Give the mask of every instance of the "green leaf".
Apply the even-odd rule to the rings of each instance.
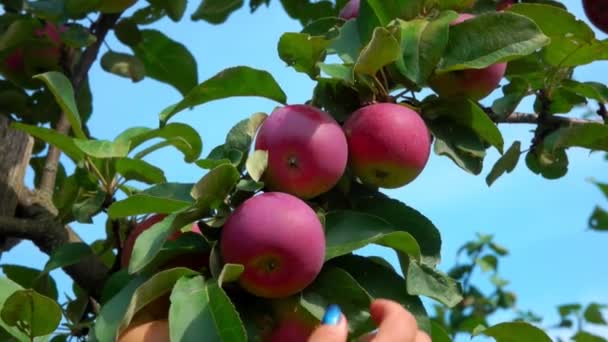
[[[164,183],[152,187],[145,190],[120,201],[115,202],[108,208],[108,215],[113,219],[117,218],[149,213],[170,213],[185,208],[193,203],[190,193],[193,183]]]
[[[3,321],[10,326],[15,326],[20,327],[33,339],[34,337],[47,335],[55,331],[59,324],[62,316],[61,307],[55,301],[32,290],[28,289],[24,290],[19,290],[10,295],[4,302],[0,315]]]
[[[80,195],[72,205],[72,211],[73,215],[77,222],[82,223],[93,223],[92,217],[98,214],[102,209],[102,207],[108,195],[105,192],[96,190],[93,194],[89,193],[79,194]]]
[[[371,41],[364,47],[358,57],[354,67],[354,72],[357,73],[373,76],[383,67],[388,64],[397,60],[401,54],[401,47],[399,43],[387,29],[379,27],[374,30]]]
[[[536,50],[548,44],[550,40],[531,19],[524,16],[508,12],[489,12],[472,18],[450,28],[448,46],[438,69],[440,73],[454,70],[473,69],[483,68],[499,62],[506,62],[532,53]]]
[[[491,270],[496,271],[497,269],[498,259],[493,255],[486,255],[483,257],[475,260],[475,261],[481,268],[483,272],[486,272]]]
[[[78,49],[89,46],[96,42],[97,38],[89,32],[89,30],[83,26],[79,24],[74,23],[74,24],[67,26],[65,30],[60,33],[61,41],[63,43],[70,47]]]
[[[521,144],[519,141],[515,141],[507,151],[499,158],[486,178],[486,182],[489,187],[505,172],[510,173],[514,170],[518,162],[519,158],[521,154]]]
[[[606,325],[607,323],[602,314],[602,310],[607,308],[607,306],[596,303],[590,303],[586,308],[584,312],[584,317],[587,322],[595,324],[599,324]]]
[[[126,158],[121,158],[116,161],[116,171],[126,179],[124,180],[135,180],[150,184],[166,183],[166,179],[163,170],[142,160]]]
[[[257,150],[247,159],[246,166],[247,172],[254,181],[259,182],[261,179],[267,167],[268,161],[268,151]]]
[[[405,279],[393,271],[392,268],[381,265],[367,257],[356,255],[347,255],[333,259],[330,263],[348,272],[362,287],[368,294],[374,298],[380,298],[389,299],[398,302],[411,313],[414,315],[418,323],[418,327],[427,333],[431,333],[431,325],[425,309],[420,298],[407,294]]]
[[[397,67],[401,74],[417,84],[421,86],[426,84],[427,80],[440,60],[447,46],[449,34],[449,24],[457,17],[456,13],[449,11],[443,13],[436,19],[432,21],[428,21],[423,19],[416,19],[409,21],[399,20],[401,40],[400,42],[401,50],[401,55],[396,64]]]
[[[562,81],[562,86],[571,91],[579,95],[587,98],[596,100],[599,102],[604,103],[608,102],[608,87],[602,83],[594,82],[580,82],[568,79]]]
[[[492,110],[500,119],[504,119],[513,113],[524,97],[528,95],[531,90],[528,82],[526,79],[519,77],[512,77],[510,83],[502,87],[503,97],[495,100],[492,105]]]
[[[189,108],[212,101],[230,97],[247,96],[253,96],[264,97],[278,102],[284,104],[286,103],[286,95],[277,83],[270,73],[244,66],[239,66],[226,69],[195,87],[179,102],[165,109],[160,115],[161,123],[166,123],[172,116],[185,109]]]
[[[529,151],[526,156],[526,164],[533,173],[542,175],[544,178],[551,179],[557,179],[562,177],[567,174],[569,162],[565,150],[561,149],[553,151],[543,148],[543,144]]]
[[[220,24],[226,21],[230,14],[243,6],[243,0],[202,0],[200,5],[191,16],[191,20],[204,20],[212,24]]]
[[[190,164],[199,157],[202,150],[202,141],[200,136],[197,131],[189,125],[182,123],[170,123],[160,128],[154,129],[143,127],[133,127],[126,130],[115,138],[115,142],[129,142],[131,151],[148,141],[155,138],[161,138],[165,139],[166,145],[162,146],[173,146],[178,150],[184,154],[184,160]],[[142,158],[151,151],[145,150],[136,155],[136,159]]]
[[[187,0],[151,0],[150,3],[165,10],[167,14],[172,21],[177,22],[182,18],[185,12],[187,5]]]
[[[116,342],[118,327],[121,322],[133,295],[137,289],[145,280],[145,278],[141,276],[131,276],[125,273],[123,274],[127,281],[127,282],[123,287],[112,296],[110,300],[104,303],[94,325],[94,332],[98,342]]]
[[[144,79],[146,72],[144,65],[137,57],[129,54],[111,51],[107,51],[102,57],[99,63],[104,71],[123,77],[129,78],[134,82],[138,82]]]
[[[114,28],[114,32],[118,40],[124,44],[128,46],[134,46],[140,43],[142,39],[141,32],[135,21],[129,18],[124,18],[119,21]]]
[[[353,84],[354,82],[353,72],[353,68],[350,66],[342,64],[333,64],[317,63],[321,71],[329,76],[336,81],[342,80],[349,84]]]
[[[456,281],[440,271],[423,264],[419,264],[416,260],[410,258],[406,273],[407,277],[407,292],[412,295],[423,295],[434,299],[451,308],[457,305],[463,299],[462,294],[462,290],[460,286]]]
[[[608,212],[597,205],[594,210],[589,219],[588,226],[589,224],[590,229],[598,231],[608,231]]]
[[[465,99],[438,99],[428,103],[423,112],[424,116],[432,119],[441,118],[447,118],[452,122],[477,134],[479,138],[495,147],[502,154],[504,142],[500,131],[485,112],[480,108],[478,104],[473,101]]]
[[[9,279],[4,277],[0,277],[0,312],[2,311],[6,299],[16,292],[22,289],[18,284]],[[23,332],[16,327],[11,326],[7,324],[7,323],[0,319],[0,338],[3,334],[3,330],[14,337],[19,341],[23,342],[27,342],[31,341]]]
[[[507,322],[505,323],[501,323],[487,328],[481,331],[479,331],[474,335],[483,335],[494,338],[498,342],[552,342],[551,338],[546,335],[542,330],[528,323],[522,322]]]
[[[34,76],[34,78],[42,80],[53,94],[57,102],[67,117],[71,125],[72,130],[77,138],[86,138],[86,136],[82,129],[80,115],[77,107],[73,89],[70,80],[62,73],[55,71],[50,71],[45,73]]]
[[[573,313],[578,313],[582,308],[581,304],[576,303],[574,304],[566,304],[558,306],[557,308],[560,316],[563,318]]]
[[[128,143],[118,142],[114,142],[106,140],[94,140],[74,139],[74,144],[81,150],[86,154],[93,157],[102,159],[107,158],[126,157],[129,152],[130,147]]]
[[[136,313],[137,313],[155,300],[170,292],[177,281],[183,277],[193,276],[197,274],[196,272],[184,267],[179,267],[161,271],[155,274],[143,283],[137,287],[132,296],[126,309],[120,324],[118,326],[118,331],[117,335],[119,335],[128,327]]]
[[[344,20],[340,18],[332,17],[325,17],[317,20],[307,25],[302,29],[301,33],[308,34],[312,36],[318,36],[327,34],[331,30],[341,25],[339,24],[344,24]]]
[[[397,200],[386,197],[375,196],[371,198],[366,197],[354,199],[354,208],[358,211],[370,214],[379,217],[388,222],[394,227],[409,233],[415,238],[420,247],[423,263],[433,266],[437,264],[440,260],[441,238],[439,231],[432,222],[418,211]]]
[[[434,151],[437,155],[445,155],[454,161],[462,169],[474,175],[480,174],[483,166],[483,160],[485,156],[485,147],[479,136],[470,130],[457,125],[452,124],[448,119],[442,122],[428,122],[428,125],[432,132],[435,138]]]
[[[244,266],[240,264],[232,264],[228,263],[223,265],[222,269],[218,277],[217,282],[220,287],[225,283],[229,282],[233,282],[237,281],[240,277],[244,270]]]
[[[226,145],[219,145],[211,151],[207,158],[196,161],[196,165],[204,169],[212,169],[222,164],[231,164],[237,167],[241,164],[244,154],[242,151],[234,149],[226,150]]]
[[[187,94],[198,82],[198,73],[196,60],[184,45],[172,40],[160,31],[149,29],[141,31],[142,38],[141,42],[132,48],[135,55],[143,64],[146,72],[146,76],[167,84],[171,85],[183,95]]]
[[[53,251],[48,260],[45,266],[43,271],[47,273],[55,269],[64,267],[75,264],[88,257],[93,255],[93,252],[89,245],[81,242],[82,243],[69,243],[62,245]]]
[[[316,87],[315,85],[312,105],[325,111],[333,116],[337,120],[340,122],[344,122],[352,113],[360,107],[359,98],[359,94],[355,88],[346,82],[337,79],[327,78],[319,78]],[[349,71],[351,75],[353,73]]]
[[[606,342],[606,339],[602,337],[583,331],[578,331],[573,337],[573,341],[576,342]]]
[[[233,127],[230,130],[227,134],[224,146],[224,150],[230,151],[233,150],[240,150],[246,156],[249,152],[256,133],[267,117],[269,116],[264,113],[255,113],[248,118],[240,121]]]
[[[2,266],[3,272],[8,278],[24,288],[28,289],[32,289],[43,295],[44,295],[52,299],[58,299],[58,291],[56,282],[50,275],[40,270],[24,266],[16,265],[6,265],[6,264]]]
[[[361,286],[354,278],[343,269],[336,267],[327,267],[322,270],[313,283],[303,290],[301,294],[300,304],[316,318],[320,320],[323,316],[325,310],[329,304],[338,304],[349,323],[349,332],[355,337],[375,329],[375,325],[371,320],[369,312],[369,307],[373,298]]]
[[[337,54],[344,63],[350,64],[354,64],[358,57],[361,49],[364,48],[360,38],[356,22],[351,20],[346,22],[340,29],[338,37],[335,38],[327,49],[327,52],[331,54]]]
[[[313,81],[319,74],[319,68],[316,64],[324,60],[326,47],[330,44],[330,41],[321,36],[313,36],[303,33],[295,33],[290,32],[282,34],[278,44],[278,52],[281,59],[290,66],[299,72],[306,73]]]
[[[12,122],[11,127],[25,132],[48,143],[57,147],[76,163],[83,160],[85,155],[81,150],[74,142],[74,139],[66,135],[59,133],[55,130],[47,128],[24,124],[16,122]]]
[[[405,231],[400,231],[394,227],[388,222],[378,217],[369,214],[352,211],[338,211],[329,213],[325,216],[326,222],[325,226],[326,236],[326,254],[325,259],[328,260],[351,252],[372,243],[389,247],[407,254],[413,258],[419,260],[420,258],[420,248],[414,237]]]
[[[177,281],[171,295],[171,304],[169,312],[170,335],[172,341],[228,341],[243,342],[247,341],[247,335],[244,326],[234,305],[220,286],[214,281],[207,281],[201,276],[190,278],[183,277]]]
[[[431,321],[432,329],[431,340],[435,342],[452,342],[452,340],[449,335],[443,327],[435,321]]]
[[[577,147],[581,147],[593,150],[597,150],[608,151],[608,125],[605,125],[597,123],[588,123],[585,124],[561,128],[547,136],[545,139],[545,147],[552,152],[562,148]]]

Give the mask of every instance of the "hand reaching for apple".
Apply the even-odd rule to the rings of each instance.
[[[384,299],[377,299],[370,305],[370,313],[372,318],[378,326],[377,331],[362,338],[360,341],[369,342],[391,342],[395,341],[406,342],[431,342],[430,337],[424,332],[418,329],[417,323],[413,315],[396,302]],[[309,338],[307,342],[343,342],[347,341],[348,329],[346,318],[341,313],[337,307],[331,307],[327,310],[324,320],[324,324],[318,327]]]

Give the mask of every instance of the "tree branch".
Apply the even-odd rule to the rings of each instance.
[[[514,112],[505,118],[499,118],[491,112],[490,117],[494,122],[499,123],[511,123],[516,124],[520,123],[527,124],[539,124],[539,116],[535,114],[527,113]],[[571,118],[556,116],[549,116],[544,120],[552,124],[557,124],[566,126],[586,124],[593,123],[602,123],[601,121],[595,120],[590,120],[575,118]]]
[[[91,25],[90,30],[92,34],[96,36],[96,41],[85,50],[73,73],[69,77],[76,94],[87,76],[92,65],[97,58],[101,45],[111,28],[114,26],[121,14],[118,14],[103,14]],[[61,152],[57,147],[50,144],[45,163],[39,189],[51,195],[54,191],[59,160]],[[70,124],[66,114],[62,112],[55,130],[62,134],[68,134],[70,128]]]

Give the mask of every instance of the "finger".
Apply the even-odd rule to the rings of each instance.
[[[416,337],[415,342],[432,342],[431,338],[424,332],[419,330],[417,333]]]
[[[339,307],[335,306],[329,306],[323,319],[323,324],[316,328],[308,339],[308,342],[346,342],[348,335],[348,327],[346,318],[340,311]]]
[[[393,301],[381,299],[377,299],[372,304],[370,308],[370,314],[378,326],[378,331],[373,341],[376,342],[391,342],[395,341],[408,342],[418,342],[415,340],[418,329],[416,321],[413,315],[406,310],[399,304]]]

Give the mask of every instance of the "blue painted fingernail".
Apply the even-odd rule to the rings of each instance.
[[[325,312],[324,316],[322,320],[322,323],[328,325],[336,325],[339,323],[341,315],[341,310],[339,306],[335,304],[333,304],[328,306]]]

